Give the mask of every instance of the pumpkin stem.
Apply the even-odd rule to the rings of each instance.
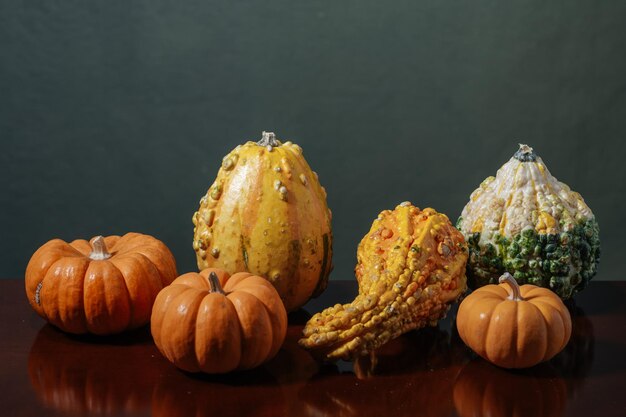
[[[506,272],[499,278],[499,284],[507,283],[511,289],[511,292],[508,299],[516,301],[525,301],[521,294],[519,285],[510,273]]]
[[[519,144],[519,150],[514,154],[514,158],[522,162],[535,162],[537,157],[532,147],[525,144]]]
[[[220,283],[218,276],[213,272],[212,271],[209,275],[208,279],[210,287],[210,292],[216,292],[225,295],[225,293]]]
[[[267,146],[276,147],[281,145],[281,143],[276,137],[276,136],[274,132],[269,132],[263,131],[261,140],[256,143],[260,146]]]
[[[90,253],[89,258],[93,260],[105,260],[111,257],[113,255],[108,252],[103,236],[98,236],[94,238],[91,244],[92,248],[92,252]]]

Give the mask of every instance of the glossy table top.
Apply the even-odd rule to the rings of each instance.
[[[573,315],[573,336],[567,348],[550,362],[524,371],[506,371],[490,365],[474,355],[459,339],[453,327],[455,309],[436,327],[408,333],[383,347],[375,359],[365,358],[355,363],[320,364],[297,344],[301,329],[310,314],[330,305],[351,300],[357,292],[355,281],[332,281],[323,295],[289,317],[290,323],[287,339],[281,351],[271,362],[253,371],[222,376],[193,375],[179,371],[162,357],[153,344],[147,327],[126,335],[105,338],[68,336],[48,325],[31,310],[26,300],[22,280],[0,280],[0,411],[5,416],[186,416],[395,416],[626,416],[626,282],[593,282],[569,307]]]

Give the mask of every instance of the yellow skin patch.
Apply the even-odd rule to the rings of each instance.
[[[382,211],[360,243],[357,252],[356,276],[359,286],[359,294],[353,302],[342,305],[338,304],[314,315],[306,325],[300,343],[303,347],[320,351],[327,360],[348,359],[365,355],[404,333],[436,322],[445,315],[451,305],[466,289],[465,271],[468,254],[463,236],[450,223],[446,216],[428,208],[423,211],[409,203],[403,203],[392,210]]]
[[[539,220],[535,228],[538,233],[548,234],[552,234],[557,233],[557,229],[558,225],[555,219],[550,214],[542,211],[539,215]]]

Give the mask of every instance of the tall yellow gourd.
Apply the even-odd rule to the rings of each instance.
[[[198,269],[221,268],[232,274],[245,271],[268,279],[278,291],[288,311],[292,311],[304,305],[310,298],[318,295],[326,288],[328,277],[332,268],[332,244],[331,213],[326,202],[326,190],[320,185],[317,175],[308,165],[299,146],[290,142],[281,143],[273,133],[265,132],[259,142],[250,141],[237,147],[224,157],[216,179],[200,202],[200,209],[193,215],[194,231],[193,247],[196,252]]]

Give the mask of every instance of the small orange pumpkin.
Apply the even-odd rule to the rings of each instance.
[[[508,272],[499,278],[500,285],[489,285],[481,287],[464,299],[459,308],[456,321],[460,337],[472,350],[485,359],[503,368],[526,368],[551,359],[565,347],[571,336],[572,324],[569,312],[559,297],[550,290],[532,285],[519,286],[515,280]]]
[[[42,246],[33,254],[26,269],[25,280],[26,293],[31,306],[43,318],[62,330],[74,334],[91,333],[101,335],[117,333],[144,325],[149,321],[153,303],[159,291],[173,281],[177,275],[175,259],[167,247],[156,238],[138,233],[129,233],[123,236],[94,237],[90,242],[79,239],[68,243],[59,239],[53,239]]]
[[[199,273],[188,273],[179,277],[168,287],[159,293],[155,302],[151,320],[151,331],[156,345],[163,355],[178,367],[189,372],[224,373],[236,370],[250,369],[260,365],[275,356],[285,339],[287,327],[287,314],[279,295],[271,283],[261,277],[242,272],[230,276],[225,270],[209,268]]]

